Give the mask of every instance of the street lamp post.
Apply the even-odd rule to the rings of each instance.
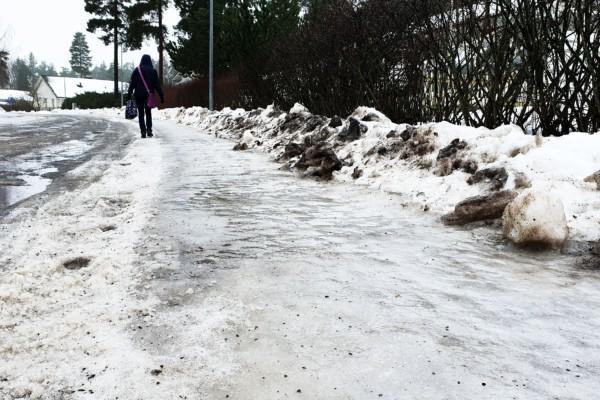
[[[214,61],[213,57],[214,57],[214,0],[209,0],[209,86],[209,110],[212,111],[214,110],[214,68],[213,70]]]
[[[122,108],[124,103],[123,94],[123,79],[122,75],[123,57],[123,46],[121,42],[120,47],[121,59],[119,71],[119,76],[120,94],[121,106]]]

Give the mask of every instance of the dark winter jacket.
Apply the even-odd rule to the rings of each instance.
[[[164,95],[160,83],[157,71],[153,67],[151,59],[149,55],[144,55],[141,60],[140,67],[145,80],[151,93],[158,93],[162,102],[164,102]],[[128,91],[128,95],[130,98],[133,92],[136,98],[143,98],[148,96],[148,93],[140,76],[138,68],[133,71],[131,78]]]

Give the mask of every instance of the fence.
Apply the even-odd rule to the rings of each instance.
[[[208,106],[208,79],[205,77],[199,77],[177,85],[169,85],[164,87],[165,99],[164,107],[175,107]],[[215,108],[222,108],[226,106],[235,107],[240,105],[240,82],[236,73],[230,72],[217,75],[215,79]]]

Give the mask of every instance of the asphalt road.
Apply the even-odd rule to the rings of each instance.
[[[108,165],[110,161],[120,157],[126,146],[134,137],[129,125],[100,118],[96,116],[57,114],[36,115],[21,113],[0,117],[0,215],[28,200],[33,201],[40,198],[39,194],[53,195],[93,181]],[[82,178],[81,173],[76,177],[70,177],[68,172],[93,159],[94,161],[94,172]]]

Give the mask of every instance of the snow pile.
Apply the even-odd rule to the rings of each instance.
[[[600,135],[577,133],[568,136],[547,138],[525,135],[518,126],[508,125],[492,129],[459,126],[444,122],[413,126],[393,123],[379,111],[368,107],[360,107],[345,120],[337,117],[329,118],[313,114],[297,103],[287,114],[273,106],[249,111],[225,108],[217,113],[200,107],[160,110],[158,114],[160,118],[195,127],[212,134],[246,144],[248,148],[257,148],[269,153],[288,167],[294,168],[307,150],[316,145],[332,149],[342,162],[341,170],[333,173],[334,180],[349,181],[402,195],[406,202],[434,212],[445,213],[452,211],[455,205],[466,198],[502,189],[522,190],[528,187],[542,191],[553,191],[564,206],[568,225],[574,240],[598,240],[600,229],[600,199],[594,185],[582,180],[600,168]]]
[[[562,246],[568,237],[569,233],[563,205],[560,199],[553,195],[547,192],[539,190],[528,189],[522,193],[506,207],[503,217],[504,234],[515,243],[520,244],[538,243],[548,245]]]
[[[21,100],[30,102],[34,100],[33,99],[30,94],[26,91],[14,90],[0,89],[0,104],[5,104],[7,105],[16,100]]]
[[[39,399],[73,397],[79,392],[92,393],[99,388],[97,382],[106,379],[106,391],[100,397],[107,398],[120,378],[133,372],[144,378],[147,370],[157,364],[150,355],[140,350],[132,351],[131,324],[138,311],[152,309],[155,303],[153,299],[140,299],[133,296],[137,277],[135,245],[149,216],[148,206],[157,189],[159,174],[147,174],[148,168],[160,168],[161,160],[160,146],[153,142],[135,142],[124,159],[102,172],[93,159],[68,173],[74,176],[88,178],[94,183],[77,190],[45,200],[39,208],[23,205],[4,218],[0,227],[0,265],[2,269],[0,290],[0,399],[23,398]]]
[[[251,146],[256,142],[256,139],[253,134],[249,132],[245,132],[242,137],[242,143],[243,143],[250,147]]]

